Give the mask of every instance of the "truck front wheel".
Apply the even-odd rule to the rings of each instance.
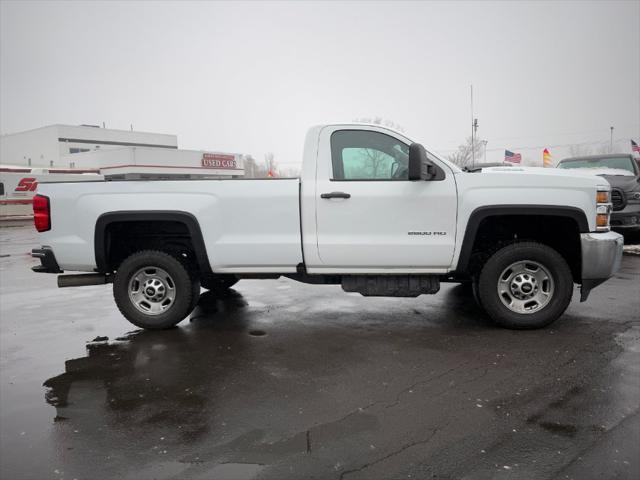
[[[124,260],[118,268],[115,276],[113,290],[115,301],[120,311],[132,324],[145,329],[165,329],[176,325],[191,313],[194,306],[193,297],[199,290],[198,280],[192,277],[184,264],[172,256],[164,252],[151,250],[145,250],[133,254]]]
[[[545,327],[562,315],[570,303],[573,291],[573,280],[569,266],[560,254],[548,246],[533,242],[522,242],[509,245],[499,250],[490,257],[483,267],[477,280],[476,291],[481,305],[495,322],[503,327],[515,329],[532,329]]]

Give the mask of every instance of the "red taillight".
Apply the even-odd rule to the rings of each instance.
[[[38,232],[44,232],[51,229],[50,208],[49,198],[43,195],[36,194],[33,198],[34,221],[35,227]]]

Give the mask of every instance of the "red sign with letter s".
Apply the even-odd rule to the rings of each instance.
[[[19,181],[17,186],[14,191],[17,192],[22,192],[35,191],[38,184],[36,178],[24,178]]]

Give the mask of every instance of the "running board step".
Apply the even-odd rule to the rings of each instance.
[[[349,276],[343,276],[341,281],[342,289],[347,292],[357,292],[364,296],[416,297],[422,294],[434,294],[438,292],[440,288],[440,282],[438,277],[433,275],[351,275]]]
[[[70,287],[74,287],[96,285],[100,285],[110,283],[111,277],[104,274],[96,273],[89,274],[81,274],[59,275],[57,278],[57,283],[59,288]]]

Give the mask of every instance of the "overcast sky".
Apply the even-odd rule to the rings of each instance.
[[[279,163],[300,162],[305,131],[309,125],[377,116],[399,123],[409,136],[438,152],[446,153],[470,134],[469,86],[473,83],[480,136],[488,140],[488,160],[500,160],[506,147],[541,162],[541,147],[549,146],[556,157],[566,153],[561,144],[608,141],[611,124],[620,149],[629,151],[629,137],[640,141],[640,1],[536,2],[423,2],[248,2],[60,2],[52,0],[44,2],[0,2],[0,132],[5,134],[55,123],[106,123],[106,127],[177,134],[180,148],[218,150],[252,154],[260,160],[271,151]]]

